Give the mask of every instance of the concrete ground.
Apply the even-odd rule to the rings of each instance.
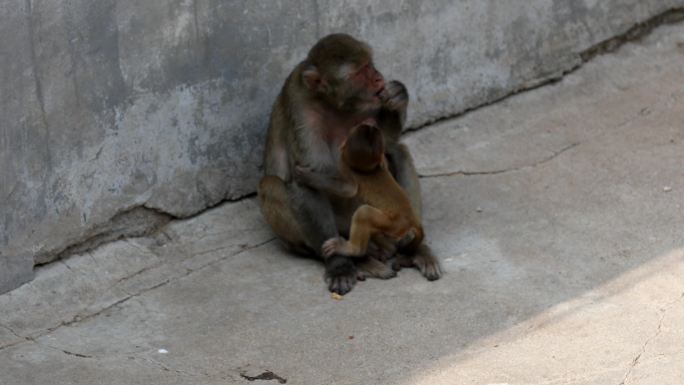
[[[402,270],[396,279],[364,281],[340,301],[331,298],[322,280],[322,264],[285,253],[262,221],[254,198],[223,205],[188,220],[171,222],[154,237],[123,240],[40,268],[34,281],[0,297],[0,384],[240,384],[244,383],[337,384],[684,384],[684,115],[684,25],[659,28],[647,38],[595,59],[558,83],[527,92],[457,118],[406,135],[423,178],[427,239],[442,261],[446,274],[440,281],[428,282],[414,270]]]

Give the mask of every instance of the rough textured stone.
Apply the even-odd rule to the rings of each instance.
[[[107,232],[107,224],[115,215],[141,206],[184,218],[218,202],[253,192],[259,175],[262,144],[269,108],[285,76],[320,36],[344,30],[370,42],[376,49],[378,65],[388,77],[405,80],[413,96],[409,124],[416,126],[498,98],[506,94],[552,77],[577,65],[582,51],[670,8],[684,5],[684,0],[530,1],[515,4],[498,1],[428,2],[378,0],[372,3],[294,0],[283,4],[260,1],[175,0],[162,2],[63,0],[28,0],[0,5],[0,80],[0,258],[13,261],[19,254],[43,263],[57,257],[62,250]],[[5,275],[0,287],[8,288],[31,277],[29,272]]]
[[[397,384],[404,385],[569,384],[681,385],[684,377],[684,306],[683,171],[684,135],[684,25],[658,29],[650,38],[594,60],[556,84],[530,91],[460,117],[410,134],[405,140],[415,153],[424,189],[426,233],[430,244],[443,263],[445,277],[432,283],[408,268],[389,281],[367,279],[341,300],[332,299],[323,282],[323,264],[284,252],[261,218],[255,198],[224,204],[195,217],[166,224],[156,236],[118,241],[37,269],[36,280],[0,297],[0,384],[259,384],[244,377],[277,376],[292,384]]]

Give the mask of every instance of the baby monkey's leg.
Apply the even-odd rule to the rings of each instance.
[[[354,261],[358,270],[357,279],[362,280],[368,277],[384,279],[394,278],[397,274],[391,265],[382,262],[372,257],[364,257],[362,258],[355,258]]]
[[[322,249],[324,256],[336,254],[347,256],[365,256],[367,249],[369,240],[375,233],[394,233],[393,229],[397,225],[381,211],[369,205],[361,205],[354,213],[352,217],[349,240],[348,241],[341,238],[332,238],[328,240],[323,244]]]
[[[385,262],[392,258],[396,254],[398,245],[397,241],[386,235],[382,233],[376,233],[371,236],[371,241],[368,246],[367,255],[375,258],[382,262]]]

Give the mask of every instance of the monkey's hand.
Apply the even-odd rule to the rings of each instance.
[[[390,110],[395,111],[400,111],[406,108],[408,104],[409,100],[408,92],[404,84],[396,80],[387,83],[381,95],[382,102],[384,107]]]
[[[359,186],[351,179],[336,171],[329,173],[315,171],[311,168],[306,166],[296,166],[293,174],[295,179],[298,183],[306,185],[314,189],[346,198],[350,198],[356,195]]]
[[[359,257],[363,256],[363,251],[353,245],[348,241],[341,237],[334,237],[336,238],[331,238],[324,242],[322,246],[322,253],[326,258],[335,255],[341,255],[351,257]]]
[[[346,241],[340,237],[331,238],[324,242],[322,246],[322,253],[324,257],[330,257],[338,252],[342,247]]]

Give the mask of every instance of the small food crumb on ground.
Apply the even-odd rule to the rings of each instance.
[[[158,353],[163,354],[167,354],[168,352],[168,350],[161,348],[163,349],[159,349],[158,352]]]
[[[663,186],[663,190],[664,192],[668,192],[672,191],[672,187],[670,186],[665,186],[664,188]]]
[[[331,298],[335,300],[339,300],[338,301],[343,299],[344,297],[338,294],[339,293],[332,292],[331,294]]]

